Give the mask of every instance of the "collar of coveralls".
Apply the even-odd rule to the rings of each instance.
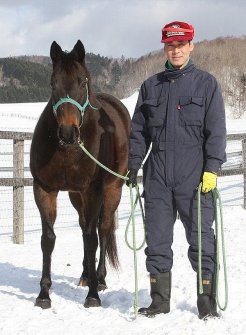
[[[194,68],[194,65],[191,59],[188,59],[187,63],[181,68],[174,68],[172,64],[168,61],[166,61],[165,66],[165,68],[164,75],[168,77],[168,79],[174,79],[190,71]]]

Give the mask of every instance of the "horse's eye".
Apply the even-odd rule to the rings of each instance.
[[[56,81],[55,80],[51,80],[50,83],[51,88],[54,89],[56,85]]]
[[[87,77],[82,76],[84,77],[79,77],[78,81],[80,86],[85,87],[85,86],[88,81]]]

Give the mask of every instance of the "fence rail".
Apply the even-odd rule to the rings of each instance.
[[[238,133],[234,134],[227,134],[227,141],[243,140],[246,139],[246,133]]]
[[[33,133],[29,132],[20,132],[4,131],[0,131],[0,139],[4,139],[15,140],[31,140],[33,136]]]
[[[24,243],[24,187],[33,185],[33,178],[24,178],[24,172],[30,169],[24,166],[24,155],[28,153],[24,151],[24,140],[32,140],[33,133],[27,132],[0,131],[0,139],[9,140],[13,140],[13,153],[7,152],[7,155],[13,154],[13,167],[0,167],[0,172],[13,172],[13,178],[0,178],[0,186],[6,186],[13,187],[13,242],[19,244]],[[218,173],[219,176],[230,176],[243,174],[244,178],[244,207],[246,210],[246,133],[242,133],[238,134],[227,134],[227,141],[241,141],[242,145],[242,150],[229,153],[227,157],[235,157],[242,154],[242,164],[235,164],[232,169],[229,165]],[[139,177],[139,181],[141,181],[141,177]],[[2,156],[5,153],[1,153]]]

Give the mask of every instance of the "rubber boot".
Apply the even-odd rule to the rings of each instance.
[[[216,276],[212,274],[203,274],[202,277],[203,294],[199,294],[199,284],[198,275],[197,278],[197,297],[198,295],[197,303],[198,311],[199,315],[198,315],[200,319],[206,320],[209,318],[220,317],[220,316],[217,311],[216,294]]]
[[[138,311],[139,314],[144,315],[147,317],[153,317],[157,314],[164,313],[169,313],[170,311],[171,284],[171,272],[166,272],[164,273],[160,273],[156,275],[150,275],[150,295],[152,299],[152,301],[149,307],[145,308],[140,308]]]

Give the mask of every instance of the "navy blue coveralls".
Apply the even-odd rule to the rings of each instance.
[[[189,245],[188,256],[193,269],[197,272],[198,266],[197,188],[200,182],[204,171],[218,172],[222,163],[226,161],[225,149],[226,145],[226,133],[224,105],[219,84],[213,76],[196,68],[191,60],[183,69],[166,70],[151,77],[142,84],[132,121],[132,129],[130,138],[129,169],[139,169],[151,143],[152,149],[143,167],[143,179],[147,235],[146,262],[147,271],[153,274],[170,271],[173,263],[173,253],[171,248],[173,240],[173,228],[178,212],[185,228],[186,236]],[[214,217],[214,210],[212,192],[201,195],[202,217],[202,267],[203,273],[215,273],[216,256],[214,230],[212,228]]]

